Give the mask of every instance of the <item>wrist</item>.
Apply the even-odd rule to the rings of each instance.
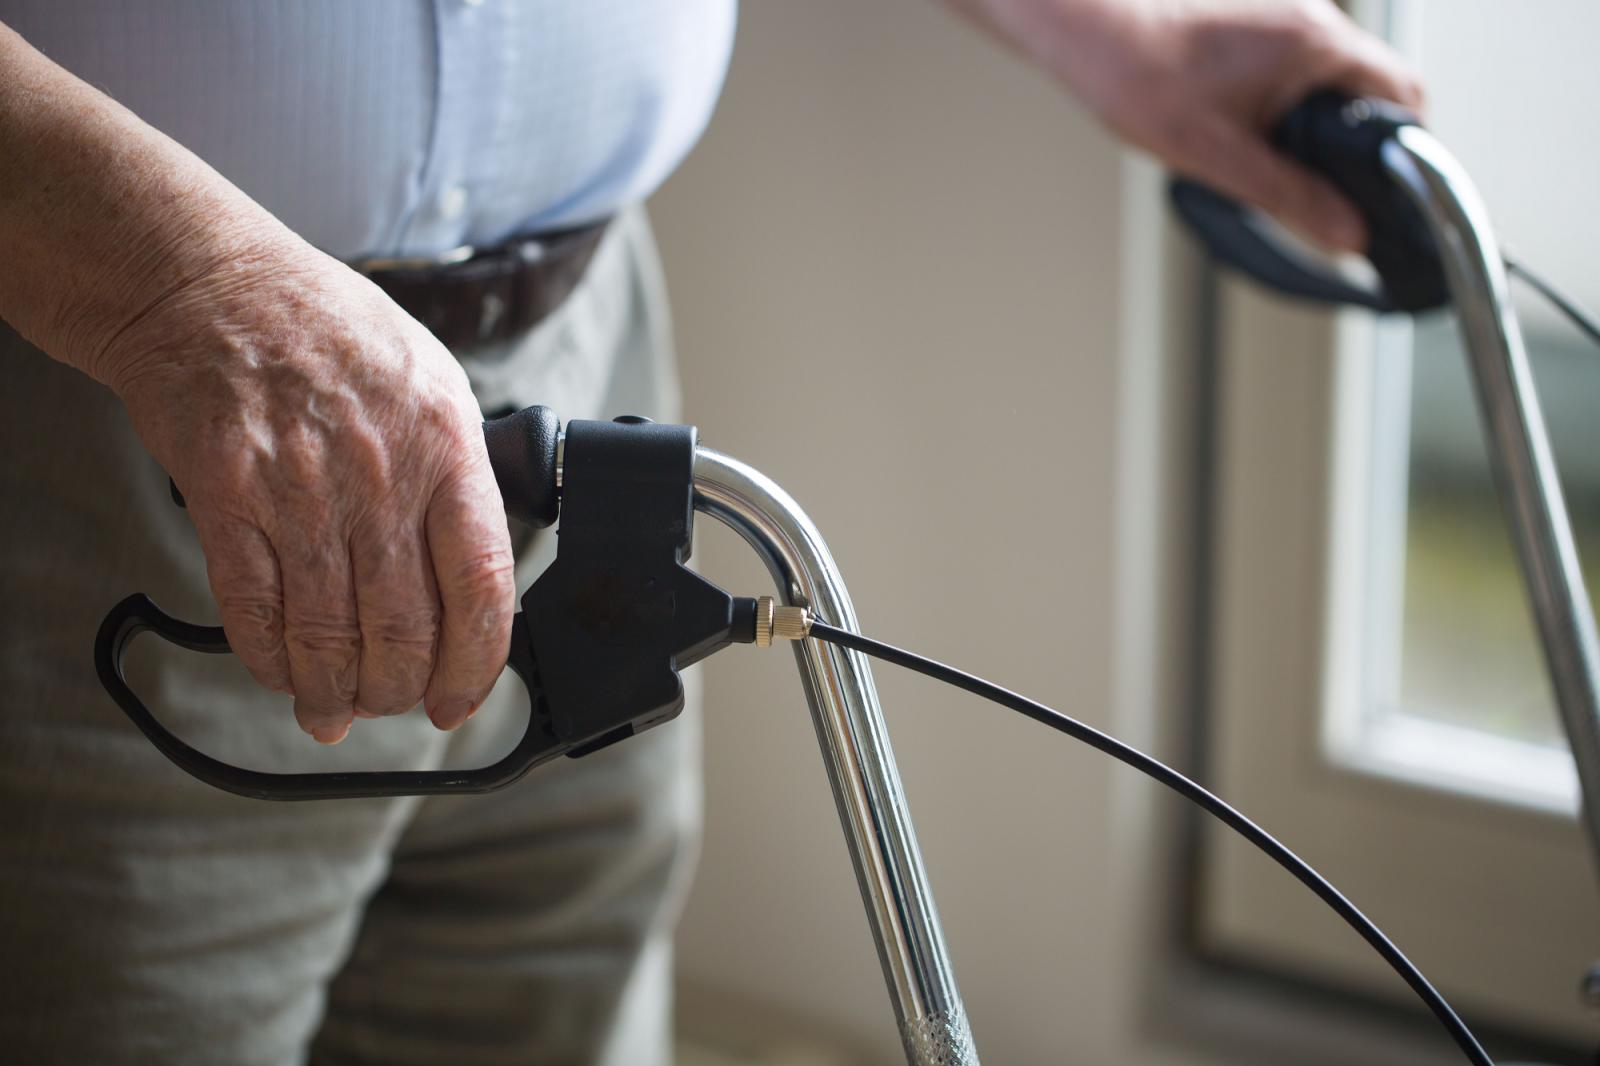
[[[108,97],[61,69],[4,26],[0,26],[0,237],[12,261],[27,268],[0,272],[0,315],[41,350],[110,384],[118,378],[119,337],[178,293],[234,261],[276,244],[303,243],[208,165]]]
[[[225,351],[231,309],[256,278],[282,277],[295,270],[295,244],[299,240],[268,217],[266,222],[230,215],[219,219],[189,218],[173,220],[125,239],[134,243],[92,282],[93,295],[77,305],[74,325],[61,333],[55,355],[123,396],[128,384],[168,351]]]

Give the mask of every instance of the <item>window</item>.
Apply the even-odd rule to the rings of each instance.
[[[1600,956],[1600,891],[1575,818],[1577,792],[1504,521],[1490,483],[1475,398],[1449,314],[1392,322],[1292,308],[1226,282],[1218,308],[1218,518],[1211,612],[1213,664],[1208,774],[1220,792],[1260,819],[1348,891],[1471,1017],[1579,1046],[1600,1038],[1600,1014],[1578,1002],[1577,980]],[[1588,0],[1557,0],[1514,8],[1488,0],[1397,0],[1358,11],[1370,24],[1388,28],[1425,71],[1434,100],[1430,123],[1479,184],[1505,244],[1567,285],[1585,303],[1600,306],[1600,225],[1592,201],[1600,159],[1600,79],[1588,50],[1600,36],[1600,8]],[[1401,1001],[1408,994],[1357,939],[1279,872],[1216,832],[1205,842],[1198,930],[1209,951]],[[1532,300],[1518,303],[1593,595],[1600,570],[1600,355]]]

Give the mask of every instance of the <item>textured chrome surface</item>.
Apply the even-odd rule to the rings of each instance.
[[[918,1066],[976,1066],[978,1059],[967,1020],[963,1012],[959,1010],[952,1014],[931,1017],[903,1024],[902,1034],[908,1062]]]
[[[1389,173],[1423,211],[1439,246],[1469,360],[1488,439],[1491,464],[1530,595],[1549,672],[1583,792],[1582,813],[1594,857],[1600,857],[1600,644],[1531,370],[1511,301],[1503,262],[1484,206],[1463,169],[1433,136],[1418,127],[1404,127],[1384,146],[1382,160]]]
[[[809,639],[793,644],[814,723],[884,974],[913,1066],[936,1063],[978,1063],[868,664],[861,654]],[[767,563],[786,605],[810,608],[822,620],[853,631],[859,628],[839,571],[817,529],[792,498],[774,482],[744,464],[702,446],[696,453],[696,508],[734,528]]]

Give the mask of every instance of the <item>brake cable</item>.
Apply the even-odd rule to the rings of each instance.
[[[1573,299],[1508,252],[1501,257],[1508,274],[1521,280],[1533,289],[1566,317],[1579,331],[1596,344],[1600,346],[1600,321]]]

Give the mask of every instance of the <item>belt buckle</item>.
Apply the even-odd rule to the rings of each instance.
[[[370,257],[349,262],[350,268],[361,274],[369,276],[375,273],[390,271],[421,271],[456,265],[474,258],[479,252],[474,245],[464,244],[433,255],[393,257]]]

